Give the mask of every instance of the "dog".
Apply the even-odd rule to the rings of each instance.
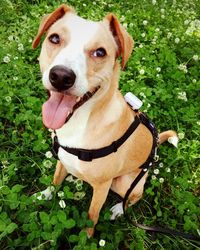
[[[133,39],[119,22],[116,16],[112,13],[105,16],[103,20],[99,22],[90,21],[79,17],[71,7],[63,4],[52,13],[42,19],[38,32],[31,47],[37,48],[44,33],[46,33],[39,58],[43,84],[50,94],[49,99],[43,105],[42,110],[43,122],[46,127],[55,131],[58,144],[58,160],[53,181],[54,185],[60,185],[67,175],[70,174],[90,184],[94,190],[88,214],[90,219],[94,222],[94,227],[86,229],[89,237],[93,235],[95,226],[98,221],[100,211],[106,199],[110,189],[123,197],[140,171],[140,167],[147,159],[152,149],[153,139],[152,134],[144,124],[139,124],[137,128],[121,146],[116,151],[106,156],[90,161],[85,161],[73,154],[66,151],[64,147],[76,149],[81,148],[86,150],[103,148],[122,137],[136,117],[137,115],[125,101],[118,88],[119,73],[120,68],[124,69],[133,49]],[[128,198],[128,205],[134,205],[142,196],[147,173],[145,174],[130,194]],[[170,139],[176,144],[178,140],[176,132],[169,130],[159,134],[159,144]],[[118,203],[111,209],[113,219],[123,213],[122,203]],[[118,62],[121,56],[121,64]]]

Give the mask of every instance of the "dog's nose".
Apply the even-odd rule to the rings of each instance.
[[[70,69],[66,67],[61,65],[57,65],[57,66],[52,67],[49,74],[49,79],[53,87],[57,89],[59,91],[66,90],[73,86],[75,82],[76,76],[74,72]]]

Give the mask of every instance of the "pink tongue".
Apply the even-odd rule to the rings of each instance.
[[[68,116],[70,111],[72,111],[74,105],[75,105],[77,96],[70,96],[62,94],[57,92],[51,91],[51,95],[47,102],[44,103],[42,107],[42,113],[43,121],[44,125],[48,128],[55,129],[53,130],[61,128],[64,124]]]

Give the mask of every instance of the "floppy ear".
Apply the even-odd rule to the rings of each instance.
[[[109,14],[104,18],[109,22],[110,29],[113,35],[118,46],[117,57],[122,56],[121,66],[123,70],[132,52],[134,42],[132,38],[125,29],[119,22],[117,18],[113,13]]]
[[[32,48],[35,49],[38,45],[42,36],[50,27],[50,26],[65,15],[65,13],[69,11],[74,12],[73,9],[64,4],[63,4],[53,12],[50,14],[44,16],[39,27],[38,33],[37,34],[32,44]]]

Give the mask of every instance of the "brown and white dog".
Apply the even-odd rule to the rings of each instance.
[[[109,14],[100,22],[89,21],[77,16],[72,8],[65,5],[62,5],[52,13],[44,17],[40,25],[38,33],[33,42],[33,48],[37,47],[43,34],[46,33],[39,59],[44,87],[50,92],[50,99],[43,105],[42,112],[44,125],[56,131],[59,143],[63,146],[78,148],[95,149],[105,147],[122,136],[134,120],[135,114],[127,104],[118,89],[118,81],[120,68],[117,58],[121,56],[121,65],[123,69],[133,50],[133,40],[113,14]],[[81,161],[75,156],[60,148],[58,154],[59,160],[56,167],[53,183],[58,186],[69,173],[89,183],[93,188],[93,194],[88,217],[93,221],[95,226],[98,220],[100,211],[105,201],[110,189],[123,197],[140,170],[139,168],[147,159],[151,151],[153,139],[151,132],[141,123],[126,142],[119,148],[117,152],[90,162]],[[129,196],[129,204],[134,204],[142,197],[144,185],[147,175],[146,173]],[[171,130],[159,134],[160,144],[171,137],[177,143],[177,134]],[[94,93],[88,100],[72,113],[74,105],[79,102],[82,96],[89,92]],[[113,219],[122,213],[122,203],[118,203],[111,209]],[[93,236],[94,228],[88,228],[88,236]],[[66,122],[68,115],[70,119]]]

